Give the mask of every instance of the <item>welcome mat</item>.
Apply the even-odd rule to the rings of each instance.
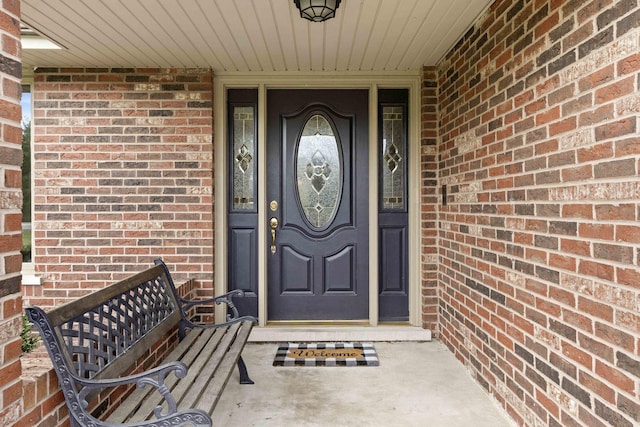
[[[284,343],[279,345],[273,364],[273,366],[379,366],[379,361],[373,343],[343,342],[338,343],[310,343],[306,344],[298,343]]]

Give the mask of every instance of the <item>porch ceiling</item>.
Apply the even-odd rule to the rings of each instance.
[[[25,24],[64,48],[57,50],[23,48],[23,63],[26,69],[45,66],[102,67],[211,67],[215,72],[352,71],[392,72],[418,70],[424,65],[435,65],[465,32],[478,16],[493,0],[343,0],[335,18],[323,24],[309,22],[300,18],[292,0],[46,0],[21,0],[22,18]]]

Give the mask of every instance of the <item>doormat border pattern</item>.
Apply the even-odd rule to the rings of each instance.
[[[347,342],[324,342],[320,343],[280,343],[272,366],[375,366],[379,366],[379,360],[373,343]],[[308,350],[329,350],[354,349],[361,350],[363,356],[356,358],[315,357],[296,358],[288,356],[290,350]]]

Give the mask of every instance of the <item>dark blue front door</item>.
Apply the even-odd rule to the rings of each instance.
[[[267,142],[268,282],[268,320],[342,320],[369,319],[368,243],[368,143],[368,90],[291,90],[279,89],[267,91],[268,138]]]

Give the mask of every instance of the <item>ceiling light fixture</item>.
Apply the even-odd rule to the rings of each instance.
[[[300,11],[301,17],[313,22],[322,22],[335,17],[335,13],[340,4],[341,0],[294,0],[295,5]]]

